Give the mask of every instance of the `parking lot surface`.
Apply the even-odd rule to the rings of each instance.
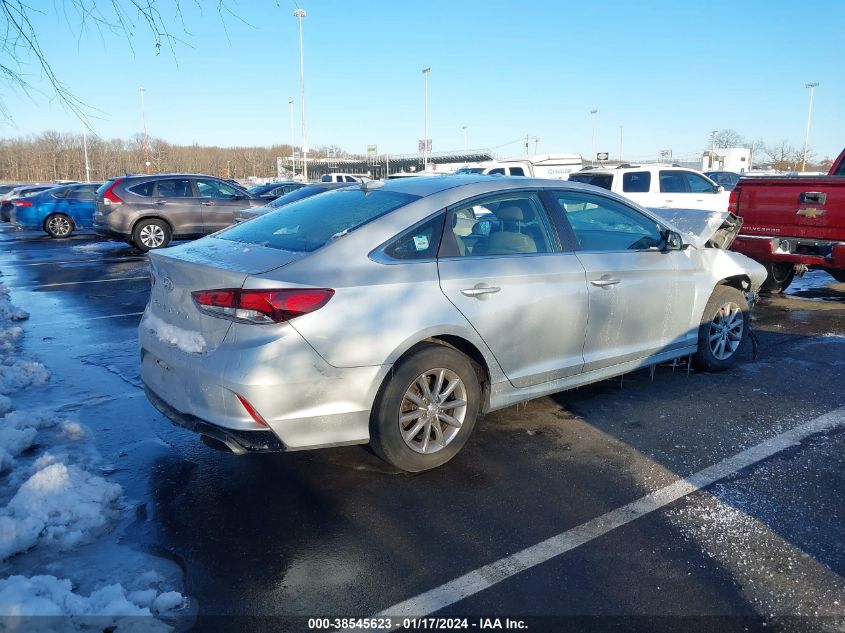
[[[845,287],[820,271],[807,274],[785,295],[762,298],[754,314],[759,346],[755,360],[750,344],[737,368],[720,374],[689,373],[683,365],[659,367],[495,412],[482,418],[465,449],[444,467],[420,474],[397,473],[362,446],[275,455],[234,456],[203,446],[194,435],[173,426],[145,401],[139,380],[136,329],[149,294],[147,258],[126,245],[81,235],[62,241],[5,228],[0,231],[0,270],[16,304],[30,312],[24,349],[51,368],[52,382],[21,397],[78,412],[97,436],[98,450],[118,467],[114,476],[137,507],[129,535],[137,547],[172,559],[184,570],[185,590],[197,607],[196,630],[303,630],[309,617],[363,617],[380,613],[398,615],[409,601],[425,615],[468,617],[472,628],[484,617],[525,618],[530,630],[845,630],[845,389]],[[727,468],[718,479],[653,504],[646,513],[620,514],[620,509],[696,475],[757,445],[767,445],[770,454]],[[782,446],[771,441],[816,420],[831,421]],[[544,554],[530,548],[551,539],[554,545]]]

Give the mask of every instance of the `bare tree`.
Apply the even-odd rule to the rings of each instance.
[[[754,140],[747,140],[741,145],[749,150],[751,155],[750,159],[752,165],[761,160],[762,160],[765,150],[766,142],[762,139],[758,139]]]
[[[81,116],[90,110],[54,72],[50,61],[42,48],[39,37],[39,23],[50,14],[29,0],[0,0],[0,116],[8,120],[10,116],[2,96],[3,91],[22,92],[30,96],[38,92],[48,99],[55,99],[67,109]],[[139,29],[145,29],[152,37],[153,47],[157,55],[164,47],[175,55],[175,46],[182,41],[171,29],[173,24],[181,24],[181,33],[187,34],[182,14],[180,0],[52,0],[52,9],[66,17],[69,29],[82,35],[94,29],[102,36],[106,34],[122,36],[131,47]],[[28,77],[34,75],[33,68],[39,71],[50,87],[46,95],[35,89]],[[224,14],[233,15],[223,0],[216,0],[216,8],[222,19]]]
[[[782,140],[776,144],[767,145],[763,148],[763,152],[771,163],[772,168],[779,171],[790,171],[795,169],[797,163],[801,158],[801,152],[798,150],[786,140]]]
[[[730,129],[723,129],[716,134],[715,139],[715,148],[731,148],[743,146],[744,141],[742,136],[734,130]]]

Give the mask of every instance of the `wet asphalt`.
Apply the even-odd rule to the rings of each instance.
[[[207,448],[193,435],[170,424],[148,404],[139,386],[136,329],[149,292],[147,258],[124,244],[81,235],[63,241],[0,227],[0,271],[15,303],[30,312],[23,352],[40,358],[54,374],[49,385],[17,396],[18,402],[59,407],[76,415],[96,432],[99,451],[117,467],[112,477],[122,485],[136,519],[123,538],[138,548],[177,561],[199,618],[179,625],[201,631],[308,630],[308,617],[366,617],[593,519],[815,417],[845,405],[845,287],[820,271],[807,274],[786,295],[763,298],[754,312],[759,349],[755,360],[749,344],[738,367],[721,374],[703,374],[666,366],[515,406],[483,417],[465,449],[449,465],[416,476],[396,472],[363,447],[238,457]],[[821,433],[764,461],[482,591],[456,600],[435,615],[470,618],[470,629],[487,617],[524,618],[530,630],[650,631],[845,630],[845,431]]]

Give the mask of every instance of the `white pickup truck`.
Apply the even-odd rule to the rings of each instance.
[[[570,176],[568,180],[601,187],[623,196],[645,207],[695,209],[723,212],[727,210],[729,194],[724,188],[697,171],[663,164],[639,165],[623,164],[616,168],[608,167],[588,168]]]
[[[566,180],[569,175],[582,169],[584,163],[580,154],[540,154],[532,156],[502,160],[487,166],[482,173],[487,174],[496,174],[514,176],[523,176],[549,179]]]

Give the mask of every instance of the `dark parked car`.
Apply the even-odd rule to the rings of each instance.
[[[5,222],[9,222],[11,218],[11,213],[13,206],[13,200],[20,198],[24,198],[52,188],[56,186],[55,184],[47,184],[45,185],[23,185],[15,188],[4,194],[0,203],[0,219]]]
[[[303,187],[307,184],[293,181],[286,181],[280,182],[269,183],[252,187],[246,190],[254,196],[263,198],[266,200],[273,200]]]
[[[726,191],[732,191],[736,186],[743,174],[729,171],[708,171],[703,174],[708,177],[719,185],[723,186]]]
[[[246,205],[259,206],[266,201],[254,197],[245,190],[216,177],[194,174],[157,174],[114,178],[101,185],[97,192],[93,222],[94,231],[100,236],[125,241],[144,251],[167,246],[172,239],[190,239],[211,234],[234,223],[234,214]]]
[[[265,205],[248,209],[244,209],[237,212],[234,219],[235,222],[241,222],[267,213],[291,203],[334,189],[352,186],[350,183],[315,183],[301,187],[296,190],[282,196]]]
[[[25,229],[45,230],[53,238],[65,238],[70,236],[74,230],[91,228],[94,209],[94,198],[101,183],[84,183],[59,186],[36,193],[27,197],[14,199],[12,203],[11,221],[14,226]]]

